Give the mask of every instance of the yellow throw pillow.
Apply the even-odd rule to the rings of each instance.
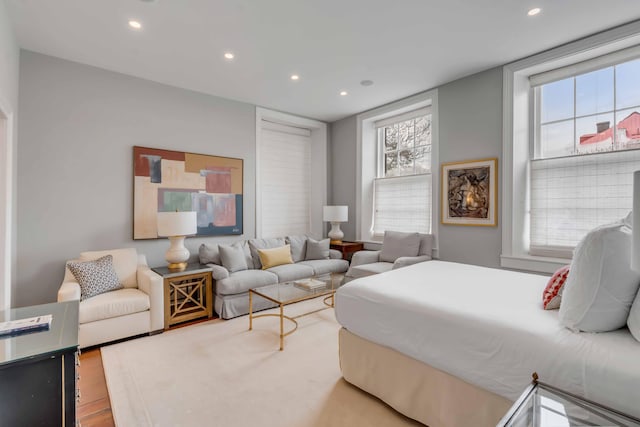
[[[293,262],[291,254],[290,245],[286,245],[281,247],[269,249],[258,249],[258,253],[261,261],[263,270],[280,265],[288,264],[292,264]]]

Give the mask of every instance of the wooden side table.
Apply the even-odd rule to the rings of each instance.
[[[211,268],[198,264],[189,264],[185,270],[177,272],[170,270],[166,267],[157,267],[151,269],[164,278],[164,329],[168,330],[171,325],[204,317],[212,318],[213,312],[213,300]]]
[[[360,242],[353,242],[343,241],[340,243],[331,243],[330,245],[331,249],[334,249],[340,251],[342,255],[342,258],[346,260],[350,260],[354,252],[356,252],[364,249],[364,244]]]

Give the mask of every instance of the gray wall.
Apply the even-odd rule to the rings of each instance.
[[[347,223],[341,224],[341,229],[344,233],[344,239],[353,241],[356,237],[356,167],[357,160],[356,155],[357,146],[356,141],[357,121],[354,115],[331,124],[330,136],[331,146],[331,155],[330,192],[331,196],[330,203],[333,205],[347,205],[349,210],[349,219]]]
[[[439,140],[439,163],[494,157],[498,157],[498,184],[501,178],[502,124],[502,68],[499,67],[449,83],[438,88]],[[500,214],[501,192],[500,187],[498,201],[498,227],[469,227],[445,225],[439,224],[441,215],[437,216],[439,257],[444,260],[494,267],[499,267],[500,262],[501,244]],[[333,202],[337,204],[348,204],[350,211],[350,221],[342,227],[345,232],[345,238],[355,239],[355,210],[356,188],[356,116],[352,116],[331,124],[331,149],[333,162],[332,185]]]
[[[498,227],[477,227],[446,225],[439,224],[438,235],[440,260],[451,261],[493,267],[500,267],[501,239],[501,181],[502,125],[502,68],[499,67],[446,84],[438,89],[439,139],[439,163],[498,157]]]
[[[5,257],[5,241],[9,243],[11,253],[15,255],[16,247],[16,229],[15,222],[9,225],[11,232],[9,233],[2,224],[5,224],[5,211],[7,207],[15,219],[16,213],[16,171],[14,167],[11,175],[12,185],[12,194],[7,194],[4,190],[6,184],[4,177],[8,164],[15,165],[17,158],[17,129],[14,128],[14,135],[12,143],[13,155],[8,159],[6,147],[0,147],[0,174],[4,175],[0,179],[0,257],[4,259],[0,261],[0,306],[9,305],[10,301],[3,302],[5,294],[9,301],[11,297],[4,292],[11,288],[11,283],[5,283],[5,268],[11,267],[11,275],[15,278],[15,256]],[[18,105],[19,65],[19,49],[15,39],[6,4],[4,0],[0,0],[0,102],[7,111],[4,113],[13,114],[14,126],[17,119]],[[11,266],[4,266],[4,260],[10,258]]]
[[[19,121],[20,149],[18,155],[18,216],[17,279],[15,283],[13,307],[54,301],[64,273],[64,261],[77,256],[81,251],[128,247],[134,247],[146,255],[151,266],[164,264],[164,253],[168,247],[168,240],[132,241],[132,183],[132,146],[137,145],[240,158],[244,158],[244,236],[255,236],[255,106],[175,88],[23,50],[20,59],[20,86]],[[201,241],[231,241],[234,237],[201,239],[188,238],[185,244],[194,256]]]

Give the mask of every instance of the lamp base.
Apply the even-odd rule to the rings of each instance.
[[[332,227],[330,231],[328,232],[328,236],[330,239],[332,244],[337,244],[342,243],[342,239],[344,236],[344,234],[340,228],[340,222],[331,222]]]
[[[185,270],[188,264],[187,262],[181,262],[179,263],[169,263],[167,267],[169,270],[176,271],[181,271]]]
[[[168,263],[168,268],[173,271],[181,271],[186,269],[188,263],[189,255],[189,251],[185,248],[184,244],[185,236],[170,236],[169,239],[170,243],[170,247],[166,253],[165,258]]]

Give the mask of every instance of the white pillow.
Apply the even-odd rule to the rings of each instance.
[[[627,322],[628,327],[631,333],[636,340],[640,341],[640,290],[636,296],[631,308]]]
[[[640,285],[640,274],[630,269],[630,258],[632,234],[630,225],[622,220],[618,222],[596,228],[587,234],[576,248],[562,297],[559,314],[561,324],[575,331],[598,332],[613,331],[626,325],[631,306]]]

